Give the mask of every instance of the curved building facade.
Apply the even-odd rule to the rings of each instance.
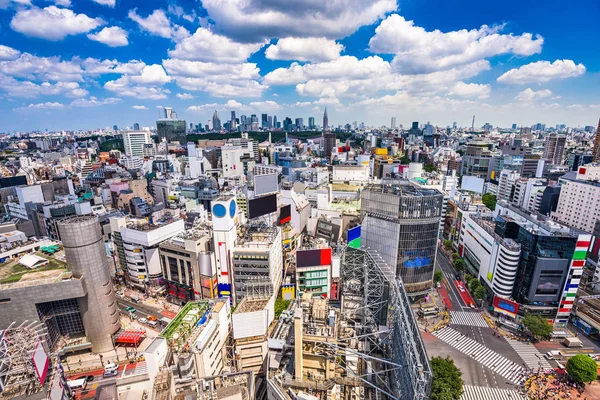
[[[509,243],[496,243],[497,251],[497,255],[492,282],[492,288],[495,294],[507,298],[511,298],[519,264],[521,251],[521,247],[514,241],[510,240]],[[507,241],[505,238],[503,241]]]
[[[111,336],[121,328],[120,319],[112,283],[100,225],[96,216],[80,216],[61,221],[57,224],[61,236],[67,263],[75,278],[84,278],[88,295],[78,298],[78,302],[86,335],[92,344],[93,352],[104,352],[114,349]]]
[[[443,194],[437,190],[420,188],[407,181],[393,181],[379,185],[372,185],[363,190],[361,198],[361,208],[362,226],[361,240],[363,246],[377,251],[385,261],[403,281],[407,294],[418,294],[428,292],[432,287],[438,235],[443,205]]]

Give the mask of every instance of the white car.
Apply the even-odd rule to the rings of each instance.
[[[147,324],[148,322],[149,321],[145,318],[139,318],[138,321],[139,322],[143,324]]]
[[[459,286],[459,290],[462,292],[465,292],[465,289],[461,286]]]

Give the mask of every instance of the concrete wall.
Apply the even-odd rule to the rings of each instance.
[[[58,223],[59,231],[62,239],[67,263],[75,277],[85,277],[86,288],[88,293],[84,298],[78,299],[86,334],[92,344],[94,352],[103,352],[113,349],[111,336],[121,328],[115,293],[113,289],[107,258],[104,246],[100,224],[97,217],[75,217]]]

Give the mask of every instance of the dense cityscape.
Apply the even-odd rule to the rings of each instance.
[[[597,4],[494,5],[483,2],[364,0],[326,2],[199,0],[135,2],[131,0],[0,0],[0,99],[0,365],[0,399],[70,400],[497,400],[600,399],[600,104],[592,28],[600,15]],[[578,26],[559,32],[546,21],[559,13],[564,20],[578,20]]]

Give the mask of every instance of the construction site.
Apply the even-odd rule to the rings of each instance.
[[[269,399],[287,400],[296,399],[314,400],[319,399],[405,399],[424,400],[430,397],[432,374],[422,340],[401,280],[375,251],[347,247],[342,253],[341,305],[331,303],[325,298],[314,298],[308,293],[292,303],[289,309],[282,313],[269,339],[269,353],[267,369],[267,388]]]

